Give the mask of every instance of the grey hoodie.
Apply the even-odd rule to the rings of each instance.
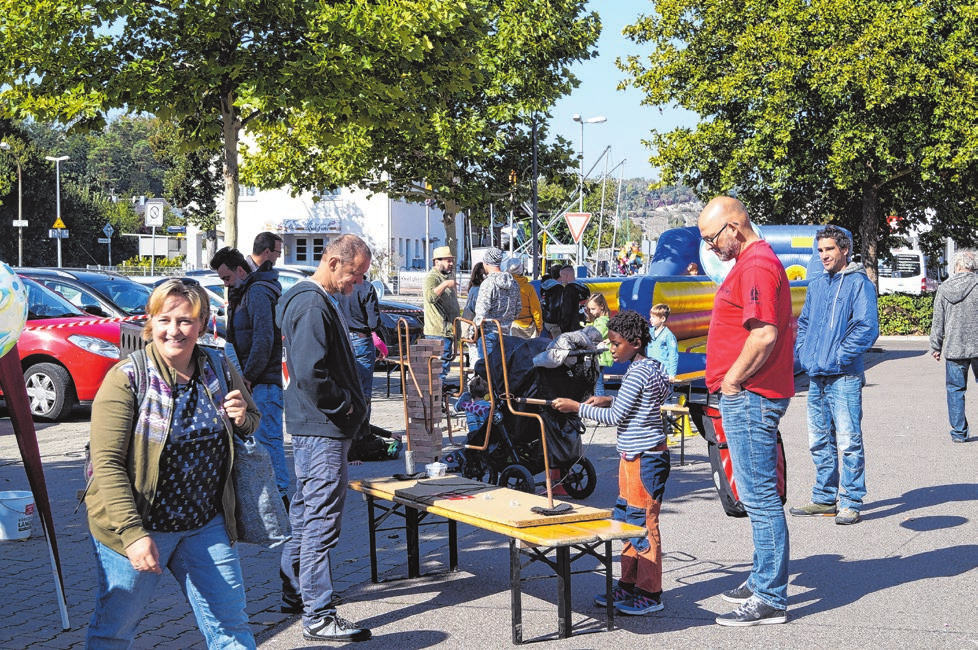
[[[480,288],[476,304],[474,321],[478,326],[484,319],[495,319],[499,321],[502,333],[508,334],[510,327],[519,314],[522,307],[522,301],[519,285],[510,273],[498,272],[489,275],[483,282]]]
[[[975,289],[978,284],[978,275],[966,271],[956,273],[940,286],[935,297],[930,346],[933,351],[941,352],[944,359],[968,359],[978,357],[978,293]]]

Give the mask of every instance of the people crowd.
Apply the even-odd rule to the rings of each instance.
[[[230,479],[235,436],[254,434],[268,452],[293,531],[281,558],[282,611],[301,615],[304,638],[314,641],[357,641],[371,638],[370,630],[338,615],[332,556],[339,540],[346,499],[350,446],[369,431],[376,334],[380,323],[377,297],[365,280],[373,254],[363,239],[347,234],[329,242],[314,273],[283,294],[273,266],[283,250],[281,237],[262,232],[247,257],[232,247],[219,250],[210,263],[229,289],[228,341],[238,362],[205,351],[197,343],[209,320],[208,296],[194,280],[167,280],[154,290],[147,306],[146,348],[110,370],[93,406],[91,437],[93,479],[85,497],[98,570],[96,606],[88,631],[88,647],[129,647],[165,568],[179,581],[209,647],[255,648],[245,612]],[[875,288],[860,264],[851,262],[852,242],[847,232],[830,224],[814,237],[824,272],[812,277],[794,336],[789,279],[770,245],[759,237],[742,202],[722,195],[705,205],[697,224],[703,245],[722,261],[736,261],[716,291],[706,349],[705,381],[727,440],[734,478],[751,527],[750,571],[719,596],[737,607],[715,618],[718,625],[743,627],[788,621],[789,534],[779,482],[779,424],[794,394],[794,359],[808,375],[808,437],[815,473],[810,502],[787,510],[794,517],[832,517],[839,526],[859,523],[867,489],[862,423],[863,356],[880,335]],[[679,353],[667,303],[653,304],[647,318],[629,309],[613,313],[604,294],[589,292],[570,266],[554,264],[537,291],[528,281],[522,261],[489,247],[471,272],[464,309],[459,297],[454,252],[447,246],[434,249],[431,268],[423,282],[424,335],[442,342],[443,379],[460,353],[455,340],[483,334],[490,355],[502,336],[554,339],[590,327],[598,346],[598,377],[592,396],[584,401],[556,398],[553,409],[616,427],[620,490],[612,517],[647,528],[647,536],[626,541],[621,551],[621,575],[612,592],[614,608],[625,615],[649,615],[664,609],[660,515],[671,466],[661,411],[677,380]],[[971,325],[978,316],[978,256],[962,250],[954,258],[955,273],[937,292],[930,344],[934,359],[945,361],[950,438],[967,442],[970,432],[964,409],[968,372],[978,373],[978,336]],[[615,363],[626,366],[617,395],[605,395],[604,372]],[[643,262],[634,244],[618,255],[622,270],[633,273]],[[291,436],[294,484],[285,463],[283,418]],[[455,331],[458,317],[475,324],[475,330]],[[599,594],[594,603],[606,607],[606,595]],[[468,350],[477,358],[483,345]]]

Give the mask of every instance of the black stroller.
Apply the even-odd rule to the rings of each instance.
[[[533,367],[533,357],[547,349],[549,340],[504,336],[486,360],[481,360],[475,365],[476,382],[483,380],[488,389],[490,403],[484,405],[481,425],[469,431],[465,449],[451,452],[444,459],[451,469],[468,478],[532,493],[537,487],[533,476],[545,472],[544,451],[549,455],[549,469],[558,471],[560,484],[570,497],[581,500],[592,494],[596,486],[596,472],[592,463],[583,455],[581,437],[584,427],[578,415],[560,413],[546,404],[555,397],[565,397],[582,401],[592,396],[597,370],[593,353],[578,354],[573,364],[555,368]],[[541,436],[541,427],[545,431],[546,447]]]

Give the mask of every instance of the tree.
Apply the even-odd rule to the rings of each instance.
[[[246,152],[247,177],[258,187],[290,187],[297,192],[353,185],[417,202],[432,200],[443,210],[447,244],[455,251],[455,215],[463,208],[483,224],[488,222],[488,203],[512,195],[514,171],[522,197],[531,177],[531,125],[535,119],[539,125],[538,143],[545,142],[548,112],[557,98],[570,92],[578,83],[569,70],[570,64],[591,58],[601,28],[596,14],[585,12],[586,0],[473,0],[471,10],[485,19],[469,43],[473,49],[473,83],[464,83],[452,92],[433,84],[419,98],[423,108],[404,120],[377,120],[370,124],[327,125],[315,110],[291,111],[282,123],[256,125],[256,152]],[[540,145],[538,152],[540,173],[553,179],[573,164],[572,148],[560,137],[552,144]]]
[[[237,245],[238,145],[242,130],[249,125],[278,126],[291,109],[307,111],[327,134],[380,123],[406,131],[428,108],[421,100],[438,93],[448,96],[477,85],[474,46],[486,31],[479,5],[465,0],[393,0],[379,4],[356,1],[243,3],[230,0],[190,0],[174,4],[135,0],[94,0],[83,5],[65,0],[34,3],[0,0],[0,111],[9,116],[63,121],[79,128],[101,128],[112,109],[151,113],[165,121],[178,120],[185,139],[200,147],[222,149],[226,241]]]
[[[850,228],[857,238],[868,275],[875,279],[881,232],[887,214],[902,214],[906,228],[927,222],[926,208],[936,208],[941,222],[954,223],[975,212],[976,200],[978,77],[975,22],[978,10],[974,3],[954,0],[761,0],[655,0],[655,13],[626,28],[625,35],[654,49],[646,61],[636,55],[618,63],[632,77],[628,83],[646,92],[646,105],[676,104],[700,114],[698,126],[664,133],[654,130],[647,144],[655,150],[649,161],[662,169],[661,183],[684,182],[704,198],[734,191],[761,221],[818,223],[835,222]]]

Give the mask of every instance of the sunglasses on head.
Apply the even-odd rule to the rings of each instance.
[[[192,278],[185,277],[178,278],[184,286],[199,286],[200,283],[196,280]]]

